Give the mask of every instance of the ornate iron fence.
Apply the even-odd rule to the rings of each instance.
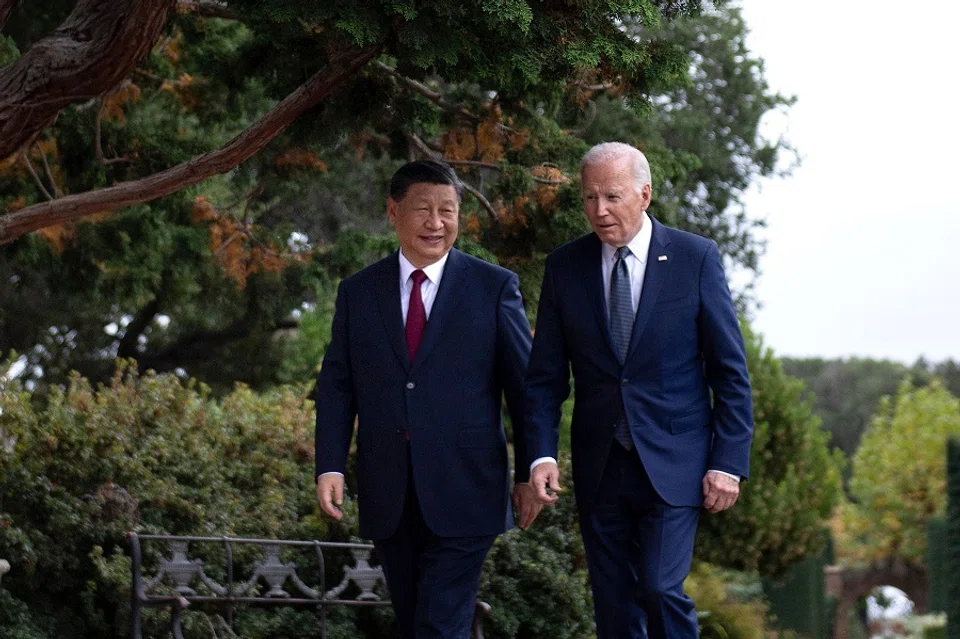
[[[142,612],[144,608],[169,607],[171,629],[174,639],[183,639],[180,613],[194,602],[219,609],[232,630],[236,605],[274,606],[278,605],[315,607],[321,636],[326,638],[326,607],[336,605],[359,606],[383,606],[391,604],[376,591],[386,592],[382,568],[369,565],[372,544],[308,541],[128,534],[132,560],[131,624],[133,639],[142,639]],[[336,550],[349,552],[354,563],[345,566],[342,581],[328,590],[325,578],[326,564],[324,551]],[[482,639],[481,618],[489,609],[488,605],[478,601],[472,637]],[[148,568],[153,572],[146,574],[144,564],[144,543],[162,544],[166,553],[157,555],[157,548],[152,550]],[[282,562],[281,553],[284,549],[299,550],[301,554],[300,573],[296,562]],[[218,547],[222,548],[222,563],[205,563],[197,554],[210,557]],[[309,562],[313,575],[304,575],[306,554],[312,554],[316,562]]]

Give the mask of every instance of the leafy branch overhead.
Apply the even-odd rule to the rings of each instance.
[[[630,3],[590,3],[581,11],[567,6],[528,6],[524,1],[452,7],[442,2],[411,5],[357,3],[325,8],[238,0],[232,3],[112,0],[102,4],[91,0],[79,3],[66,21],[49,36],[33,45],[23,56],[0,71],[0,93],[10,96],[0,108],[0,157],[7,157],[35,139],[64,106],[98,97],[119,84],[146,55],[175,9],[202,17],[243,17],[246,26],[261,36],[270,69],[258,68],[255,72],[290,77],[292,69],[311,78],[279,105],[285,117],[272,118],[266,113],[259,129],[238,135],[233,144],[213,157],[201,156],[155,175],[110,187],[106,193],[88,192],[8,214],[0,223],[0,242],[7,242],[33,230],[146,201],[185,188],[213,174],[226,172],[251,156],[305,110],[351,82],[357,69],[379,50],[396,57],[400,65],[418,70],[429,69],[454,81],[476,82],[513,99],[548,94],[573,72],[594,66],[598,73],[633,79],[639,92],[645,90],[651,76],[668,74],[679,56],[659,53],[657,47],[628,37],[617,25],[617,16],[631,14],[654,26],[660,18],[654,5]],[[297,54],[295,68],[272,65],[282,53],[284,63]],[[429,90],[416,80],[400,77],[426,95]],[[272,88],[293,90],[284,78]],[[438,94],[433,99],[442,106],[448,105]],[[348,46],[363,52],[350,56]],[[463,42],[467,32],[473,42]],[[74,63],[62,63],[68,55]]]
[[[577,189],[578,159],[589,144],[621,138],[644,149],[654,166],[654,213],[663,221],[714,238],[730,263],[754,270],[761,247],[753,235],[757,222],[743,214],[738,198],[755,177],[774,172],[785,145],[760,138],[756,126],[765,112],[790,103],[765,85],[761,63],[744,47],[745,28],[735,8],[704,9],[691,3],[589,1],[574,3],[491,0],[467,3],[370,0],[324,3],[302,0],[181,0],[174,2],[52,0],[41,8],[13,2],[0,39],[0,78],[22,77],[26,68],[52,69],[68,49],[73,74],[43,94],[15,87],[0,104],[3,152],[0,161],[0,350],[21,352],[38,384],[59,383],[72,368],[101,381],[119,353],[161,370],[181,369],[223,390],[239,380],[266,385],[311,374],[325,345],[323,333],[337,279],[394,248],[383,213],[387,179],[400,162],[419,157],[441,157],[453,165],[468,186],[461,217],[460,247],[520,272],[527,309],[534,310],[544,254],[587,229]],[[105,33],[126,37],[126,25],[151,24],[124,46]],[[77,45],[68,24],[89,24],[90,40]],[[28,105],[55,96],[32,111],[40,120],[15,114],[10,105]]]

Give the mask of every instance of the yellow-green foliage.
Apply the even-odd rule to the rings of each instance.
[[[843,505],[834,521],[838,556],[850,563],[864,563],[883,557],[897,557],[916,564],[923,562],[927,544],[926,528],[930,518],[944,515],[946,502],[945,446],[948,438],[960,436],[960,400],[953,396],[937,380],[925,387],[917,388],[905,380],[895,399],[884,398],[853,459],[850,487],[852,501]]]
[[[758,582],[753,589],[744,583],[739,586],[746,593],[738,597],[734,595],[736,582],[742,579],[744,575],[727,571],[722,571],[713,565],[697,561],[684,585],[685,591],[694,601],[700,618],[701,634],[702,639],[762,639],[768,635],[768,606],[760,595],[761,591]]]

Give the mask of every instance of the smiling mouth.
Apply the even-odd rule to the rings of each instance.
[[[420,236],[421,240],[429,244],[438,244],[442,242],[444,236]]]

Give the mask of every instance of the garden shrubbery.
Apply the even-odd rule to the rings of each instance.
[[[303,387],[288,386],[258,394],[243,386],[216,400],[203,385],[168,374],[141,373],[123,363],[109,384],[96,388],[77,375],[66,389],[55,389],[40,402],[16,381],[0,376],[0,555],[13,565],[0,590],[0,636],[14,639],[120,637],[129,634],[129,563],[125,532],[333,540],[345,541],[357,538],[356,504],[347,502],[344,521],[334,522],[317,514],[313,479],[313,408]],[[489,637],[590,637],[592,604],[573,497],[570,485],[557,506],[545,509],[530,531],[514,530],[499,538],[490,554],[482,580],[481,597],[493,606],[485,627]],[[750,594],[733,582],[757,579],[699,564],[688,584],[703,614],[704,636],[754,637],[746,628],[764,628],[766,610],[757,593]],[[249,639],[318,637],[313,611],[245,609],[237,614],[236,635]],[[327,626],[329,637],[384,637],[391,631],[392,613],[387,609],[365,610],[332,609]],[[193,610],[184,616],[185,635],[191,638],[230,637],[219,620]],[[166,611],[150,611],[145,620],[145,636],[167,636]],[[329,562],[327,580],[334,584],[341,578],[341,563]],[[711,557],[721,545],[740,543],[730,539],[707,547]],[[567,456],[560,463],[569,470]]]

